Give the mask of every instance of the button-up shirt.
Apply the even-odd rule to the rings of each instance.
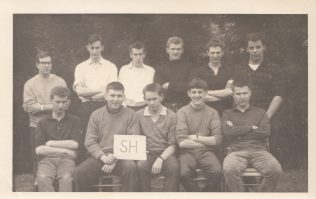
[[[117,80],[117,72],[118,72],[116,67],[113,63],[109,61],[104,59],[101,57],[98,63],[93,63],[91,59],[89,59],[83,62],[78,65],[77,66],[75,70],[75,78],[73,87],[76,92],[76,86],[79,85],[87,88],[101,91],[105,91],[107,85],[112,82]],[[84,102],[89,101],[87,98],[79,97],[83,103]]]
[[[122,66],[119,73],[119,81],[124,85],[125,91],[125,95],[127,99],[132,99],[136,102],[139,102],[144,101],[143,94],[143,88],[148,84],[153,83],[153,81],[155,70],[151,67],[147,65],[143,64],[142,67],[137,67],[133,66],[132,61],[130,64]]]

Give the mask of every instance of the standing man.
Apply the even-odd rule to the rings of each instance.
[[[282,74],[281,68],[277,65],[269,61],[264,55],[266,48],[265,44],[265,40],[262,34],[257,33],[247,34],[246,40],[247,42],[247,51],[249,55],[249,59],[247,63],[240,65],[235,68],[234,76],[234,80],[247,80],[251,83],[252,87],[252,95],[250,103],[255,106],[262,108],[266,111],[271,123],[271,130],[270,149],[273,154],[278,154],[276,149],[280,147],[277,135],[278,131],[277,127],[280,120],[278,117],[274,117],[279,109],[282,103],[284,96],[284,89],[285,85],[284,74]]]
[[[76,166],[75,161],[80,140],[81,132],[80,119],[73,115],[66,113],[70,102],[69,98],[70,96],[70,91],[65,87],[55,87],[51,90],[50,99],[54,110],[46,117],[39,121],[36,131],[36,153],[40,158],[38,165],[37,175],[38,189],[41,193],[46,191],[53,192],[54,190],[53,182],[57,179],[59,186],[59,192],[72,192],[73,173]]]
[[[270,125],[268,115],[264,109],[255,107],[250,105],[250,101],[252,93],[248,84],[241,82],[235,82],[233,88],[233,96],[236,107],[235,108],[224,111],[222,119],[222,123],[223,133],[225,137],[226,148],[226,154],[229,154],[224,158],[223,168],[225,180],[229,191],[236,192],[241,192],[245,190],[241,175],[248,166],[249,165],[254,168],[259,172],[262,173],[264,178],[260,186],[260,190],[263,192],[271,192],[275,190],[279,178],[282,171],[280,164],[267,150],[267,140],[270,134]]]
[[[195,170],[198,166],[202,170],[207,178],[207,182],[203,191],[220,191],[221,173],[221,165],[217,156],[216,155],[218,148],[221,144],[222,139],[220,119],[216,110],[206,105],[204,101],[207,94],[207,83],[200,79],[194,79],[189,83],[188,90],[188,94],[192,101],[187,105],[181,108],[177,113],[177,120],[176,135],[178,144],[180,148],[179,154],[180,170],[180,175],[183,186],[187,191],[194,192],[198,191],[198,188],[193,179],[194,177]]]
[[[184,43],[182,39],[178,36],[174,36],[169,38],[166,45],[166,51],[169,56],[169,60],[155,71],[154,83],[160,83],[165,91],[165,98],[163,104],[168,108],[175,112],[180,108],[186,104],[187,104],[189,100],[186,94],[188,82],[192,79],[194,72],[191,64],[184,61],[181,57],[184,51]]]
[[[105,105],[104,92],[107,85],[111,82],[117,80],[117,69],[115,65],[109,61],[104,59],[101,54],[104,48],[103,38],[97,34],[92,34],[88,39],[88,43],[86,48],[90,55],[89,59],[77,65],[75,70],[75,74],[73,88],[79,97],[81,101],[79,109],[79,115],[81,119],[82,124],[83,138],[85,137],[86,130],[89,119],[92,112],[97,109]],[[79,160],[80,162],[85,159],[86,151],[82,148],[79,152]]]
[[[269,62],[264,59],[265,45],[265,41],[264,36],[258,33],[248,34],[246,39],[247,43],[247,51],[249,55],[249,59],[247,63],[236,67],[234,73],[234,80],[247,80],[251,83],[252,87],[252,95],[250,103],[255,106],[262,108],[267,111],[267,114],[270,119],[275,115],[279,108],[283,100],[284,90],[284,82],[283,75],[279,66],[273,63]]]
[[[176,130],[176,114],[161,105],[163,98],[163,92],[162,87],[158,84],[148,84],[143,91],[145,100],[147,104],[147,107],[138,111],[137,115],[140,122],[141,134],[145,135],[147,144],[146,148],[148,151],[147,160],[137,162],[138,169],[140,175],[141,191],[150,191],[150,185],[151,175],[157,175],[162,173],[165,177],[166,192],[176,192],[179,188],[179,166],[178,161],[174,154],[176,149],[175,128]]]
[[[151,67],[143,63],[145,56],[146,58],[146,53],[144,44],[140,42],[136,42],[131,44],[129,48],[130,56],[132,60],[130,64],[122,66],[119,73],[119,80],[123,85],[125,89],[125,97],[126,95],[125,103],[127,107],[131,108],[136,111],[141,109],[145,107],[146,103],[144,100],[142,90],[146,85],[152,83],[153,81],[155,70]]]
[[[37,161],[35,150],[35,130],[40,119],[44,118],[53,108],[53,106],[50,100],[50,93],[51,89],[57,86],[62,86],[67,87],[66,82],[60,77],[56,75],[51,73],[52,65],[52,59],[50,53],[46,50],[42,50],[37,53],[36,59],[36,66],[38,70],[38,74],[33,77],[27,81],[24,85],[23,102],[23,106],[24,110],[28,113],[30,124],[29,122],[30,141],[32,158],[33,170],[33,174],[36,175]]]
[[[222,64],[222,58],[224,54],[224,46],[219,40],[213,40],[208,43],[207,48],[208,55],[209,57],[209,61],[208,65],[200,67],[197,71],[197,77],[202,79],[207,82],[208,86],[208,90],[207,95],[205,99],[207,105],[215,109],[221,117],[223,111],[228,108],[232,107],[232,103],[231,96],[232,92],[231,87],[233,81],[229,70],[226,66]]]
[[[97,184],[99,177],[104,173],[113,173],[120,176],[120,182],[122,185],[121,191],[137,191],[137,167],[135,161],[129,160],[117,160],[113,155],[114,135],[128,135],[139,134],[139,125],[136,119],[136,113],[130,109],[123,106],[122,105],[124,98],[124,88],[122,84],[118,82],[112,82],[107,85],[105,96],[107,101],[107,105],[93,112],[90,118],[84,144],[90,155],[90,157],[80,164],[75,171],[75,179],[76,191],[94,191],[92,185]]]

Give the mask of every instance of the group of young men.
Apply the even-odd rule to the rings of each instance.
[[[119,74],[115,65],[101,56],[104,46],[101,35],[94,34],[89,37],[86,48],[90,55],[89,59],[76,66],[73,89],[81,100],[78,117],[67,112],[70,102],[70,92],[63,79],[51,73],[52,63],[50,54],[46,51],[42,51],[37,55],[36,63],[39,73],[25,83],[23,107],[30,116],[30,134],[33,156],[34,171],[38,184],[39,191],[54,191],[54,181],[58,181],[60,191],[83,191],[94,191],[93,185],[97,184],[99,177],[104,173],[112,173],[120,176],[121,191],[150,191],[150,182],[153,175],[165,175],[166,191],[174,192],[179,191],[180,182],[187,191],[199,191],[194,179],[195,169],[200,167],[207,179],[204,191],[221,191],[221,178],[224,176],[228,191],[244,191],[241,175],[248,166],[253,167],[265,177],[260,186],[260,191],[274,191],[282,170],[280,164],[268,151],[268,140],[270,133],[270,120],[282,104],[283,88],[280,68],[274,64],[264,62],[265,43],[260,34],[250,34],[247,40],[248,63],[235,67],[236,71],[222,64],[224,46],[217,40],[211,41],[206,48],[210,60],[208,65],[200,67],[195,71],[191,64],[183,60],[184,44],[180,37],[170,37],[167,42],[166,49],[170,59],[163,65],[156,68],[143,64],[146,53],[145,45],[138,41],[130,46],[131,63],[121,67]],[[147,160],[136,161],[130,160],[118,160],[113,154],[114,134],[127,135],[146,135]]]

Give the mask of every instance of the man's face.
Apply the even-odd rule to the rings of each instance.
[[[55,114],[60,115],[64,113],[68,108],[70,101],[67,96],[65,97],[54,96],[51,100],[53,107],[53,111]]]
[[[175,60],[179,60],[184,51],[183,47],[181,43],[179,44],[175,44],[171,43],[166,49],[166,51],[169,55],[169,59],[170,61]]]
[[[249,53],[249,57],[251,61],[257,62],[263,59],[263,55],[265,50],[265,44],[264,46],[261,40],[257,40],[259,41],[248,41],[247,52]]]
[[[148,107],[150,112],[155,112],[159,111],[160,107],[161,107],[161,103],[163,99],[164,98],[157,93],[157,92],[146,91],[144,97],[146,103]]]
[[[215,65],[221,63],[221,59],[224,54],[222,48],[218,46],[216,47],[210,47],[208,51],[208,55],[210,59],[210,63],[215,64]]]
[[[233,97],[234,99],[235,104],[239,107],[247,107],[249,104],[250,99],[251,95],[251,91],[248,86],[243,86],[245,87],[234,87]]]
[[[124,98],[124,92],[121,90],[117,90],[109,89],[106,93],[105,97],[106,99],[108,104],[108,108],[113,111],[114,111],[118,110],[121,106],[123,102]]]
[[[188,91],[188,95],[191,99],[192,104],[196,106],[200,106],[204,104],[204,100],[206,96],[206,91],[203,89],[197,88],[193,88]]]
[[[144,49],[138,49],[132,48],[131,53],[130,51],[130,56],[132,60],[134,65],[137,66],[141,66],[143,65],[143,61],[146,55],[144,51]]]
[[[96,58],[96,60],[100,58],[101,56],[101,52],[103,51],[104,47],[100,41],[96,41],[91,44],[88,44],[86,47],[89,53],[91,58],[95,60]]]
[[[42,58],[39,58],[39,62],[36,64],[40,74],[47,75],[51,73],[52,65],[52,61],[50,56]]]

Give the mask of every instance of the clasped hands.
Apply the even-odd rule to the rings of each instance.
[[[108,154],[106,155],[102,155],[100,158],[100,159],[104,164],[103,168],[102,166],[102,171],[106,173],[111,173],[115,167],[116,165],[117,160],[114,156],[113,154]]]

